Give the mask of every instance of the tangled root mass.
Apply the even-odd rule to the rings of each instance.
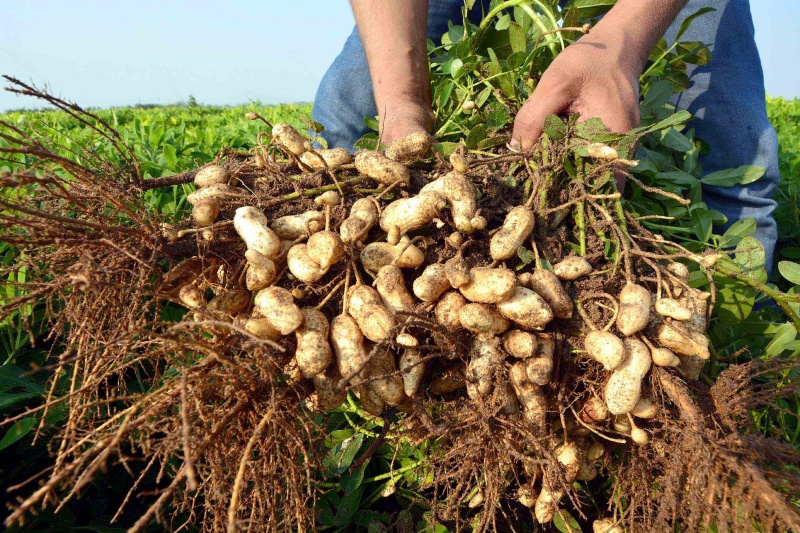
[[[53,439],[54,465],[38,488],[30,488],[5,522],[21,522],[40,505],[62,505],[77,495],[108,462],[141,462],[124,507],[146,477],[156,473],[161,489],[150,507],[131,528],[138,532],[154,519],[178,528],[186,520],[206,530],[312,531],[327,429],[319,416],[354,394],[373,417],[395,408],[400,416],[388,431],[405,443],[432,443],[421,493],[430,509],[429,519],[458,529],[501,530],[534,520],[547,523],[569,511],[585,526],[603,517],[632,531],[696,530],[714,524],[722,531],[800,529],[800,518],[786,497],[800,490],[798,451],[757,435],[747,412],[796,390],[777,390],[761,377],[793,363],[782,361],[728,367],[709,389],[697,379],[709,347],[704,334],[714,301],[713,283],[705,294],[687,284],[683,268],[713,269],[713,260],[659,239],[623,210],[611,175],[628,163],[607,156],[581,159],[581,179],[571,179],[564,166],[576,167],[576,139],[542,142],[525,155],[502,151],[476,158],[460,149],[450,161],[430,149],[433,140],[417,135],[414,146],[393,146],[398,162],[375,153],[376,168],[319,153],[283,126],[248,153],[221,153],[194,198],[193,219],[172,222],[145,207],[146,190],[196,180],[198,172],[145,181],[135,158],[107,123],[75,106],[13,80],[20,92],[41,97],[93,128],[117,151],[124,164],[113,168],[86,149],[67,159],[52,152],[46,133],[29,134],[3,122],[6,158],[21,154],[33,157],[31,166],[0,178],[0,239],[19,250],[17,260],[0,275],[27,268],[27,281],[16,285],[20,296],[0,308],[0,318],[31,305],[43,309],[53,345],[49,392],[38,416],[63,405],[69,416]],[[270,226],[277,236],[274,251],[243,234],[242,209],[250,206],[271,222],[288,215],[305,215],[298,229]],[[359,337],[336,340],[345,318]],[[321,310],[325,327],[310,325],[308,308]],[[313,248],[322,231],[332,232],[330,247]],[[532,220],[507,214],[522,205]],[[450,293],[456,309],[436,307]],[[378,298],[355,301],[355,289]],[[312,349],[310,364],[300,353]]]

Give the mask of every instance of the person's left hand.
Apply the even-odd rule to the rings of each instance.
[[[639,125],[639,77],[641,73],[641,65],[631,58],[618,37],[594,30],[560,53],[545,72],[530,97],[517,114],[512,135],[511,146],[517,149],[529,149],[541,135],[544,120],[549,114],[579,113],[582,121],[594,117],[599,117],[612,132],[626,132]]]

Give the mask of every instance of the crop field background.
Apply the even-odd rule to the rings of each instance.
[[[188,105],[147,108],[124,108],[96,111],[97,115],[117,130],[142,164],[146,177],[159,177],[193,169],[208,162],[226,146],[239,151],[251,148],[264,124],[244,119],[246,112],[256,111],[271,122],[287,122],[300,129],[305,127],[303,119],[310,116],[311,104],[270,106],[250,105],[222,108]],[[44,378],[36,374],[21,374],[45,364],[50,346],[45,332],[38,329],[34,311],[31,329],[22,328],[22,318],[18,315],[0,324],[0,419],[10,417],[41,401],[44,395]],[[771,99],[767,101],[768,113],[779,135],[782,182],[775,196],[780,205],[775,215],[779,225],[780,240],[775,263],[781,260],[800,262],[800,100]],[[97,479],[83,494],[56,513],[47,509],[21,530],[124,532],[122,527],[110,524],[111,517],[127,491],[130,477],[117,465]],[[47,427],[57,426],[65,414],[56,409],[49,412],[43,436],[35,439],[36,419],[24,419],[0,430],[0,499],[5,500],[8,487],[24,481],[47,464]],[[48,130],[62,138],[61,148],[67,156],[74,144],[93,146],[98,155],[113,164],[116,156],[111,147],[78,122],[59,112],[20,112],[3,115],[4,119],[26,132],[33,121],[47,125]],[[362,469],[360,479],[341,478],[336,482],[368,486],[368,492],[358,492],[358,501],[321,502],[321,513],[331,513],[332,525],[339,525],[342,513],[349,513],[340,530],[352,522],[367,526],[384,512],[379,506],[382,472],[365,475]],[[800,398],[783,402],[771,412],[754,413],[763,432],[800,448]],[[185,217],[189,210],[184,197],[193,187],[186,185],[149,192],[148,204],[151,208],[176,218]],[[32,161],[18,159],[14,161],[0,161],[0,177],[19,165],[25,166]],[[15,251],[0,243],[0,262],[10,265]],[[0,305],[13,289],[0,281]],[[406,461],[410,466],[419,460],[416,450],[410,449]],[[147,505],[147,501],[128,507],[131,517]],[[351,463],[357,451],[357,446],[349,459]],[[36,341],[31,347],[31,334]],[[350,435],[341,434],[340,441]]]

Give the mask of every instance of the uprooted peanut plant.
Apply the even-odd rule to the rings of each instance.
[[[1,179],[1,239],[20,250],[12,270],[28,269],[22,295],[1,308],[4,315],[32,304],[46,310],[52,346],[50,393],[38,412],[66,408],[69,417],[53,440],[54,464],[37,485],[32,483],[6,523],[20,522],[42,505],[61,505],[77,496],[109,462],[137,463],[129,498],[137,496],[140,484],[157,473],[157,497],[130,530],[139,531],[156,519],[174,529],[186,522],[201,530],[295,531],[330,526],[331,487],[322,472],[361,472],[380,446],[426,446],[425,457],[410,466],[392,465],[382,494],[425,504],[424,522],[459,529],[527,530],[534,521],[568,531],[695,531],[713,524],[720,530],[800,530],[800,517],[786,497],[800,490],[798,451],[753,433],[748,411],[796,390],[759,378],[794,364],[787,360],[731,366],[719,374],[705,372],[718,356],[706,333],[717,299],[716,274],[759,288],[726,254],[695,239],[665,239],[658,229],[679,216],[640,213],[633,201],[648,195],[687,211],[697,198],[685,198],[678,187],[659,187],[633,172],[643,159],[636,146],[654,151],[690,119],[689,114],[655,111],[651,121],[627,135],[609,134],[597,122],[549,116],[542,139],[527,153],[506,150],[510,119],[564,40],[586,29],[579,9],[563,13],[572,26],[560,32],[525,2],[506,2],[521,11],[490,13],[481,26],[452,30],[436,50],[432,74],[440,123],[436,136],[418,133],[384,147],[367,137],[355,157],[343,149],[323,149],[288,124],[265,123],[251,151],[224,150],[213,163],[177,176],[145,179],[136,159],[109,126],[90,113],[12,79],[14,90],[43,98],[91,127],[117,150],[125,164],[113,168],[86,151],[69,158],[55,154],[47,137],[3,123],[4,154],[31,156],[33,164]],[[190,182],[198,188],[188,196],[192,214],[175,221],[145,208],[146,191]],[[371,422],[372,446],[347,457],[347,439],[326,453],[335,413]],[[503,35],[513,30],[529,36],[522,45],[513,40],[501,49]],[[681,58],[658,68],[674,83]],[[614,180],[624,176],[636,196],[624,198]],[[772,291],[791,319],[800,320],[781,292]]]

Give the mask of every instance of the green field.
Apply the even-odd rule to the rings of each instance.
[[[782,181],[775,198],[779,203],[779,207],[775,217],[779,224],[780,245],[777,251],[778,258],[797,259],[800,255],[800,179],[800,100],[787,100],[779,98],[768,98],[767,103],[768,116],[775,127],[778,135],[780,150],[779,158]]]
[[[294,105],[264,106],[252,104],[233,107],[205,107],[171,106],[146,109],[126,108],[98,111],[97,115],[114,127],[140,160],[147,177],[158,177],[193,169],[208,162],[225,146],[237,149],[249,149],[254,145],[255,139],[264,124],[243,118],[247,112],[256,111],[273,123],[280,121],[287,122],[299,128],[303,127],[303,118],[310,118],[311,105]],[[775,198],[780,204],[775,216],[779,224],[780,243],[776,259],[800,260],[800,100],[788,100],[780,98],[767,98],[768,115],[777,130],[780,146],[780,168],[783,179]],[[110,147],[76,120],[58,112],[40,112],[32,113],[14,112],[4,116],[23,130],[29,129],[33,122],[42,124],[60,136],[62,153],[66,154],[77,145],[94,146],[98,155],[113,163],[117,157]],[[171,214],[181,207],[180,196],[163,194],[152,197],[153,204],[162,212]],[[12,170],[12,163],[0,160],[0,172]],[[18,161],[25,167],[32,159]]]
[[[208,162],[223,148],[250,149],[264,123],[244,119],[245,112],[256,111],[273,123],[283,121],[303,129],[303,118],[310,115],[310,105],[263,106],[252,105],[222,108],[180,106],[139,109],[130,108],[96,111],[97,115],[117,130],[141,163],[147,177],[159,177],[193,169]],[[780,159],[783,181],[776,196],[780,206],[776,214],[781,236],[776,259],[800,261],[800,100],[769,99],[767,105],[770,118],[777,129],[781,148]],[[28,369],[46,364],[48,344],[41,342],[31,349],[29,335],[17,317],[0,325],[0,419],[12,416],[42,397],[45,384],[37,375],[22,377],[13,369]],[[121,531],[125,529],[107,525],[126,489],[127,476],[121,468],[116,467],[85,490],[83,498],[70,503],[57,515],[47,510],[29,525],[39,531],[73,530],[78,525],[88,531]],[[98,158],[114,163],[117,156],[103,139],[77,121],[60,112],[7,113],[2,118],[24,131],[32,131],[34,126],[60,140],[60,148],[66,156],[78,146],[91,146]],[[20,482],[46,464],[47,452],[43,438],[32,446],[32,426],[0,429],[0,463],[5,485]],[[796,416],[800,411],[800,402],[784,402],[772,412],[756,413],[762,431],[800,448],[800,428]],[[148,192],[148,204],[152,208],[170,216],[184,216],[188,212],[184,197],[190,186],[175,186],[172,191]],[[378,504],[387,472],[379,468],[360,481],[367,489],[357,506],[367,522],[382,512]],[[21,157],[10,161],[0,161],[0,174],[31,164],[33,159]],[[424,458],[424,452],[409,447],[400,461],[407,465],[415,465]],[[15,251],[0,243],[0,262],[7,265],[12,262]],[[55,410],[48,421],[52,425],[59,424],[61,413]],[[379,463],[382,454],[390,455],[391,449],[380,448],[377,453]],[[334,513],[337,502],[322,502]],[[75,518],[85,512],[90,512],[91,520]],[[131,505],[131,516],[141,509],[141,505]],[[0,286],[0,304],[7,297]],[[365,432],[377,430],[375,426],[365,426]],[[44,333],[34,328],[34,334],[43,337]]]

